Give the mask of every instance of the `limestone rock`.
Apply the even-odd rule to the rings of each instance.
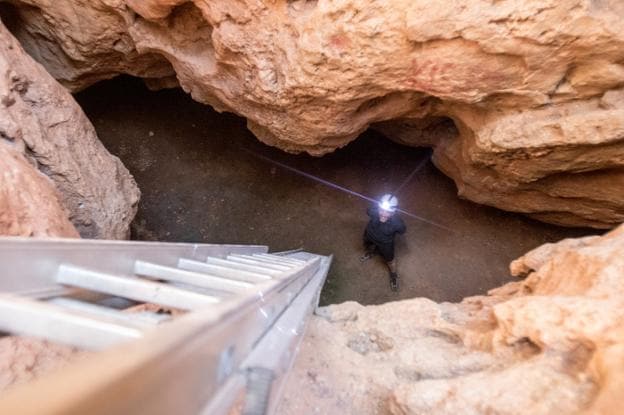
[[[624,3],[618,0],[587,0],[501,1],[471,0],[445,1],[405,0],[295,1],[111,0],[48,2],[40,0],[11,0],[2,12],[27,50],[67,87],[76,90],[123,72],[150,79],[150,86],[172,85],[171,76],[196,100],[247,117],[249,128],[264,142],[292,152],[305,151],[319,156],[347,144],[372,124],[403,144],[435,146],[434,162],[457,183],[460,195],[474,201],[530,215],[538,219],[565,225],[610,228],[624,221],[624,89]],[[440,124],[454,123],[455,128],[437,128]]]
[[[133,18],[127,11],[123,1],[112,0],[99,0],[92,2],[42,2],[29,0],[16,2],[11,0],[2,4],[2,21],[20,41],[22,45],[35,60],[43,65],[50,74],[64,85],[73,90],[81,89],[100,80],[112,78],[120,73],[126,73],[146,79],[168,77],[174,74],[170,64],[161,55],[138,54],[134,42],[128,34],[126,28]],[[19,13],[14,9],[11,4],[19,5]]]
[[[624,224],[605,236],[568,240],[538,248],[516,261],[514,267],[529,276],[522,281],[493,290],[489,296],[467,298],[460,304],[437,304],[423,298],[365,307],[350,302],[321,309],[310,323],[293,371],[288,379],[278,413],[284,415],[306,413],[411,414],[581,414],[619,414],[621,396],[624,391],[624,284],[622,277],[624,270]]]
[[[455,180],[461,196],[476,202],[531,215],[535,218],[556,224],[574,226],[609,227],[624,222],[624,110],[624,104],[616,108],[605,108],[601,97],[577,102],[554,104],[545,108],[522,112],[515,110],[504,115],[493,111],[481,111],[466,107],[456,107],[460,136],[447,138],[438,142],[434,155],[434,161],[444,172]]]
[[[0,391],[4,391],[10,387],[29,382],[44,374],[60,369],[75,359],[89,355],[89,353],[75,348],[28,337],[4,336],[0,339]]]
[[[68,213],[70,220],[83,237],[115,239],[128,237],[130,223],[136,213],[139,191],[132,177],[118,159],[110,155],[99,141],[93,127],[71,95],[48,74],[43,67],[26,54],[12,35],[0,23],[0,141],[22,155],[10,154],[3,150],[3,164],[12,170],[0,171],[8,187],[1,190],[9,192],[13,211],[26,220],[21,230],[8,230],[12,234],[28,234],[28,223],[32,223],[32,234],[59,233],[74,236],[60,216],[61,207],[57,206],[55,186],[60,196],[60,203]],[[53,183],[48,183],[37,176],[25,160],[18,161],[23,156],[42,173],[49,177]],[[48,231],[45,225],[45,217],[51,220]]]
[[[21,153],[0,142],[0,235],[19,236],[34,236],[79,237],[78,233],[67,217],[67,213],[58,200],[58,194],[52,182],[26,161]]]

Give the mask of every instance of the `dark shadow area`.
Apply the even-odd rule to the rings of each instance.
[[[110,152],[120,157],[135,178],[143,194],[132,230],[133,239],[219,243],[266,244],[273,252],[301,247],[310,252],[334,255],[334,262],[322,295],[322,304],[354,300],[364,304],[374,304],[421,295],[437,301],[457,301],[466,296],[483,293],[510,280],[508,262],[541,244],[591,233],[587,230],[561,228],[537,222],[521,216],[459,200],[453,182],[436,169],[428,159],[431,150],[401,146],[370,130],[350,145],[322,158],[288,154],[262,144],[247,130],[245,120],[230,114],[219,114],[209,107],[195,102],[181,90],[148,91],[140,80],[123,77],[98,84],[77,95],[77,99],[97,129],[98,135]],[[369,203],[357,196],[295,173],[257,156],[266,157],[355,192],[371,197],[395,190],[414,172],[399,194],[402,209],[449,227],[449,231],[404,215],[408,230],[398,243],[398,262],[402,285],[399,293],[391,293],[384,264],[376,258],[364,264],[360,263],[362,233],[367,221],[365,210]]]
[[[20,19],[19,15],[16,8],[12,4],[4,3],[0,2],[0,19],[7,29],[13,34],[14,34],[18,26]]]

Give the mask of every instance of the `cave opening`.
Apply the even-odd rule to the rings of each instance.
[[[459,199],[453,182],[437,170],[430,160],[431,149],[410,147],[392,142],[371,128],[347,146],[321,158],[288,154],[259,142],[247,128],[244,119],[228,113],[220,113],[194,101],[180,89],[150,91],[140,79],[124,76],[101,82],[77,94],[76,99],[94,125],[100,139],[111,153],[119,157],[136,179],[142,193],[138,212],[132,226],[132,239],[185,242],[264,244],[273,252],[300,248],[335,257],[321,299],[321,305],[352,300],[365,304],[377,304],[406,298],[427,297],[435,301],[458,301],[467,296],[481,294],[510,280],[508,262],[542,243],[585,234],[585,230],[561,228]],[[379,258],[361,264],[362,233],[367,221],[365,210],[370,202],[319,181],[311,180],[310,175],[373,199],[401,187],[398,195],[403,210],[443,226],[435,226],[411,216],[404,216],[408,231],[396,243],[401,288],[398,293],[390,291],[385,264]],[[287,166],[309,175],[303,176],[283,167]]]

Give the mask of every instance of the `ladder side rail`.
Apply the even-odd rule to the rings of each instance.
[[[274,377],[270,390],[269,408],[263,413],[270,414],[274,412],[275,407],[279,400],[283,383],[286,379],[286,375],[293,363],[296,355],[298,346],[302,340],[309,317],[318,304],[321,289],[325,280],[333,257],[323,257],[316,273],[303,288],[296,300],[292,302],[290,307],[283,312],[242,363],[234,377],[235,381],[227,383],[202,411],[200,415],[229,414],[234,402],[233,397],[243,396],[247,394],[261,392],[256,390],[249,390],[248,376],[250,370],[260,368],[270,370]],[[250,387],[254,389],[254,385]]]
[[[326,257],[321,259],[321,264],[317,272],[302,290],[296,302],[284,312],[245,360],[241,366],[243,371],[247,373],[259,369],[269,371],[272,376],[271,385],[261,385],[259,389],[254,385],[248,385],[247,394],[254,393],[263,393],[262,386],[268,386],[269,395],[265,397],[257,396],[251,402],[265,401],[269,405],[264,409],[266,414],[273,414],[277,408],[281,395],[282,389],[287,379],[288,372],[292,366],[308,322],[309,317],[318,305],[321,290],[325,281],[333,257]],[[256,390],[249,390],[250,386]],[[247,404],[243,412],[248,408]],[[251,413],[255,413],[252,409]]]

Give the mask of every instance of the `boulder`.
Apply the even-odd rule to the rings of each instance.
[[[36,228],[45,229],[44,218],[56,217],[50,224],[50,229],[58,229],[60,211],[56,204],[56,195],[69,218],[82,237],[89,238],[120,239],[129,237],[129,225],[136,212],[140,193],[133,178],[117,157],[112,156],[101,144],[92,125],[68,91],[49,75],[43,67],[26,54],[18,42],[0,22],[0,145],[10,146],[13,152],[21,153],[22,161],[17,155],[3,151],[3,162],[15,166],[15,173],[3,178],[9,186],[15,207],[27,204],[29,209],[22,211],[41,212]],[[42,180],[30,170],[31,166],[52,180],[51,184]],[[26,228],[19,234],[28,234]]]
[[[55,237],[79,237],[78,233],[68,218],[67,212],[60,203],[58,193],[51,180],[38,171],[25,159],[21,153],[7,145],[0,143],[0,235],[34,237],[50,236]]]

